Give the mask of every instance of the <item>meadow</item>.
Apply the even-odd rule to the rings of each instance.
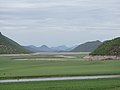
[[[51,81],[35,82],[31,82],[15,83],[0,83],[0,90],[120,90],[120,78],[114,78],[112,79],[101,79],[85,80],[77,80],[73,81],[75,80],[67,81]]]
[[[72,76],[95,75],[111,75],[116,74],[114,75],[120,74],[120,61],[118,60],[100,61],[88,61],[81,58],[85,56],[85,54],[66,54],[62,55],[58,54],[45,54],[43,55],[38,55],[20,56],[12,56],[6,57],[0,56],[0,79],[4,79],[19,78],[26,78],[43,77],[51,77],[68,76]],[[17,59],[31,59],[29,60],[15,60]],[[52,60],[43,60],[47,58],[50,59],[48,58],[54,59]],[[37,59],[36,58],[41,60],[35,60],[33,59]],[[61,59],[59,60],[54,60],[55,59]],[[70,58],[71,57],[73,58]]]

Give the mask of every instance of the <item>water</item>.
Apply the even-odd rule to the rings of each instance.
[[[56,55],[56,57],[59,57],[71,59],[77,58],[73,56],[69,56],[61,55]]]

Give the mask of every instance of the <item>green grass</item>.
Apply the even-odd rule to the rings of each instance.
[[[14,57],[0,57],[0,79],[14,78],[18,78],[41,77],[45,77],[62,76],[68,76],[85,75],[103,75],[116,74],[120,74],[120,61],[115,60],[111,61],[81,61],[81,59],[80,57],[84,57],[83,56],[79,56],[79,59],[79,60],[61,61],[44,61],[46,60],[38,61],[22,61],[10,59]],[[43,57],[52,57],[47,55]],[[78,55],[74,55],[77,57],[78,59]],[[31,56],[32,58],[36,56]],[[41,56],[37,56],[35,57],[39,57]],[[29,57],[28,55],[26,58]]]
[[[120,78],[115,78],[117,79],[103,79],[87,80],[79,80],[73,81],[75,80],[67,81],[50,81],[36,82],[32,82],[16,83],[0,83],[0,90],[120,90]]]

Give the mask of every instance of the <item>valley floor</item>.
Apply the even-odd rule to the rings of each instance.
[[[84,54],[49,54],[39,54],[41,55],[37,55],[13,56],[9,56],[5,57],[1,56],[0,59],[0,79],[4,79],[19,78],[26,78],[43,77],[54,77],[71,76],[78,76],[91,75],[89,76],[96,75],[120,75],[120,62],[119,60],[101,61],[88,61],[82,58],[87,54]],[[54,59],[60,59],[58,60],[46,60],[51,58]],[[29,59],[27,60],[15,60],[17,59]],[[35,60],[35,58],[39,58],[41,60]]]
[[[89,61],[83,58],[83,57],[88,54],[78,54],[66,53],[68,54],[62,53],[64,54],[43,54],[23,55],[4,55],[0,56],[0,79],[18,79],[23,78],[50,77],[56,77],[75,76],[82,76],[105,75],[120,75],[120,60],[99,61]],[[120,78],[111,78],[107,79],[101,79],[81,80],[72,80],[52,81],[46,81],[28,82],[20,82],[0,83],[0,90],[120,90]],[[52,57],[52,61],[51,59]]]

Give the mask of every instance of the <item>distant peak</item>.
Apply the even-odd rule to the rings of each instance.
[[[42,47],[49,48],[47,47],[49,46],[45,45],[40,46]]]
[[[47,45],[42,45],[42,47],[47,47]]]
[[[102,42],[100,40],[96,40],[98,42]]]

